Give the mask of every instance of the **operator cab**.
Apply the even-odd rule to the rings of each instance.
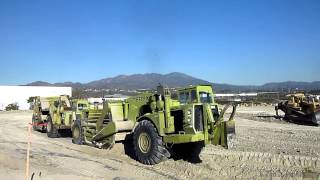
[[[79,100],[75,100],[75,102],[74,100],[72,104],[73,108],[72,106],[73,111],[78,111],[87,110],[88,108],[88,103],[80,100],[79,102]]]
[[[180,89],[178,92],[179,102],[182,104],[204,103],[213,104],[214,102],[213,98],[213,94],[211,85],[200,85],[198,86],[191,86],[187,88]]]
[[[189,104],[196,104],[194,103],[203,104],[210,104],[212,113],[214,119],[217,120],[219,116],[219,111],[218,106],[214,101],[214,96],[211,85],[200,85],[196,86],[192,86],[178,90],[178,97],[180,104],[184,105]]]

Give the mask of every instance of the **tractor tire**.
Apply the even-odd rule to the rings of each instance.
[[[47,136],[50,138],[56,138],[60,137],[60,133],[58,131],[54,126],[54,124],[53,124],[51,116],[47,116],[47,127],[46,132],[47,130]]]
[[[162,138],[159,135],[156,128],[155,127],[150,121],[146,120],[141,120],[143,121],[139,122],[133,133],[133,143],[134,153],[137,160],[142,163],[148,165],[152,165],[157,164],[168,159],[170,156],[170,154],[166,147],[163,144]]]
[[[36,123],[35,120],[35,116],[33,114],[32,119],[32,127],[34,131],[37,131],[37,127],[35,123]]]
[[[81,121],[79,120],[75,120],[73,125],[72,128],[72,141],[74,144],[83,145],[84,143],[84,134],[83,129],[81,125]]]

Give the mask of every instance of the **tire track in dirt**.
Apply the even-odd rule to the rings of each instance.
[[[115,153],[112,154],[108,153],[108,150],[103,150],[87,146],[70,145],[70,144],[66,145],[64,142],[60,142],[59,139],[51,139],[54,141],[50,143],[52,144],[77,153],[89,156],[88,158],[84,158],[79,156],[69,156],[65,154],[50,153],[53,155],[56,155],[62,157],[66,157],[79,159],[85,161],[90,161],[107,166],[110,169],[115,170],[119,170],[115,167],[118,167],[124,164],[130,165],[131,166],[135,168],[135,174],[138,175],[144,176],[149,172],[153,175],[149,177],[153,177],[155,173],[161,177],[162,177],[170,179],[187,179],[187,177],[185,176],[176,176],[178,175],[169,171],[165,171],[158,167],[160,165],[150,166],[142,165],[142,164],[132,159],[131,158],[130,160],[128,156],[123,157],[123,154]],[[104,155],[102,156],[98,156],[99,154]],[[78,149],[80,146],[82,150]],[[98,153],[96,151],[102,152],[97,154]],[[118,145],[121,146],[121,144]],[[70,142],[71,144],[71,139]],[[75,146],[77,147],[72,147]]]
[[[211,150],[203,152],[203,156],[207,159],[211,158],[211,162],[208,163],[207,166],[211,166],[213,162],[226,165],[228,170],[223,170],[220,175],[230,174],[229,175],[233,174],[236,176],[240,175],[240,176],[253,174],[254,177],[265,176],[288,178],[303,177],[305,173],[309,173],[320,177],[320,158],[311,157],[305,156],[279,155],[269,153],[255,152],[249,152],[229,151],[217,150],[213,151]],[[231,172],[232,169],[236,170],[235,172]],[[237,174],[236,171],[241,172]],[[222,173],[224,171],[227,173]]]

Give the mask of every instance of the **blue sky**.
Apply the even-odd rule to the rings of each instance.
[[[273,81],[313,81],[320,80],[320,0],[226,0],[222,1],[206,0],[147,0],[143,1],[137,0],[99,0],[95,1],[69,0],[47,0],[31,1],[0,0],[0,84],[22,84],[38,80],[53,82],[75,81],[84,82],[123,74],[146,73],[153,72],[158,73],[181,72],[213,82],[246,85],[257,85]]]

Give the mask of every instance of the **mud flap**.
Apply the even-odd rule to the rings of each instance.
[[[216,145],[220,145],[228,149],[230,149],[234,147],[234,142],[236,137],[235,128],[235,121],[233,120],[229,121],[223,121],[219,123],[220,124],[216,126],[214,131],[214,135],[213,139],[212,144]]]
[[[236,110],[236,106],[238,105],[234,104],[232,105],[233,109],[230,117],[228,121],[224,121],[223,118],[223,116],[226,111],[230,106],[230,104],[223,109],[220,115],[219,120],[216,124],[214,128],[214,133],[213,137],[212,144],[216,145],[220,145],[228,149],[234,148],[234,144],[236,137],[235,126],[235,122],[234,117]]]
[[[227,147],[225,148],[230,149],[234,148],[235,145],[234,144],[236,137],[235,126],[235,122],[236,121],[233,120],[225,122],[226,126],[226,138],[227,136],[226,141]]]

